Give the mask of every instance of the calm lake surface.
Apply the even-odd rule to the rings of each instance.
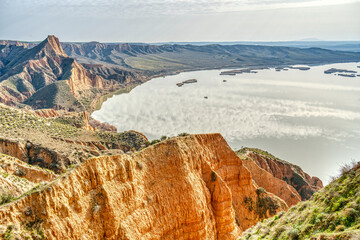
[[[119,131],[136,130],[144,133],[150,140],[158,138],[164,135],[173,136],[183,132],[192,133],[207,133],[218,132],[222,134],[232,148],[236,150],[243,146],[260,148],[269,152],[282,159],[298,165],[311,175],[320,177],[325,183],[329,182],[329,177],[337,174],[339,166],[352,160],[360,161],[360,77],[344,77],[333,74],[324,74],[324,70],[331,68],[338,68],[357,71],[360,75],[359,63],[344,63],[310,67],[308,71],[293,69],[278,72],[273,69],[260,70],[256,73],[245,73],[234,76],[223,76],[219,75],[222,70],[212,70],[189,72],[182,73],[178,75],[157,78],[140,85],[127,94],[123,94],[112,97],[105,102],[100,110],[91,114],[95,119],[115,125]],[[193,78],[198,79],[197,83],[185,84],[179,88],[176,83]]]

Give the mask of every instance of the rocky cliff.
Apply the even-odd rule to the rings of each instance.
[[[0,205],[12,200],[15,198],[20,196],[35,187],[39,184],[47,183],[55,178],[56,176],[53,172],[48,170],[39,168],[25,163],[15,158],[4,154],[0,154]]]
[[[269,181],[264,180],[270,175],[266,174],[269,173],[276,178],[280,180],[276,185],[279,187],[279,191],[273,193],[281,197],[281,193],[282,189],[286,189],[294,193],[294,197],[286,202],[291,206],[299,201],[299,194],[302,200],[307,200],[317,191],[323,187],[322,181],[319,178],[310,176],[306,173],[298,166],[277,158],[265,151],[259,149],[243,148],[236,153],[244,159],[244,165],[254,172],[257,171],[259,174],[253,176],[258,184],[266,189],[269,189]],[[285,182],[286,183],[291,186],[287,187],[289,188],[283,187]],[[264,171],[268,173],[260,174]]]
[[[79,101],[77,108],[87,108],[84,105],[84,98],[89,98],[94,97],[94,88],[99,94],[102,91],[112,91],[117,88],[116,82],[107,80],[89,72],[80,64],[66,54],[63,50],[58,39],[51,34],[47,39],[32,48],[26,48],[18,44],[12,45],[1,45],[0,59],[3,65],[0,69],[0,102],[8,104],[19,102],[23,102],[36,108],[44,108],[53,107],[69,109],[70,108],[76,108],[75,102]],[[59,83],[63,82],[67,87]]]
[[[135,154],[92,158],[81,166],[53,182],[18,200],[0,207],[0,231],[3,236],[13,236],[21,238],[32,237],[46,237],[50,239],[237,239],[241,232],[258,221],[288,208],[286,203],[279,198],[254,184],[251,174],[219,134],[210,134],[206,135],[197,135],[170,139],[147,148]]]

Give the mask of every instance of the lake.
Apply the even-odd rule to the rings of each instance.
[[[318,66],[312,66],[310,70],[290,69],[286,71],[277,71],[273,69],[257,70],[257,73],[244,73],[233,76],[219,75],[223,70],[210,70],[189,72],[153,79],[133,89],[130,93],[113,96],[104,103],[99,111],[95,111],[92,115],[95,119],[115,125],[119,131],[136,130],[145,134],[150,140],[159,138],[164,135],[169,136],[174,136],[184,132],[189,133],[207,133],[218,132],[222,134],[232,148],[236,150],[243,146],[260,148],[267,151],[280,158],[300,166],[305,171],[311,175],[320,177],[325,184],[329,182],[329,177],[337,174],[339,166],[352,160],[360,161],[360,77],[345,77],[332,74],[324,74],[325,69],[338,68],[357,71],[360,75],[359,63],[341,63]],[[175,84],[189,79],[197,79],[197,83],[185,84],[179,87]]]

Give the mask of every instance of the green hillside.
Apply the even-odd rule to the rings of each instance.
[[[327,186],[314,195],[310,200],[302,202],[290,208],[288,212],[282,212],[276,216],[259,223],[255,226],[247,230],[240,239],[288,239],[292,240],[299,239],[360,239],[360,163],[356,163],[358,164],[349,171],[348,166],[342,168],[342,175]]]

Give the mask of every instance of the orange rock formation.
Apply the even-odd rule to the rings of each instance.
[[[243,160],[244,166],[251,172],[253,180],[255,181],[257,185],[263,188],[267,191],[272,193],[279,197],[285,201],[289,207],[296,204],[301,201],[301,197],[294,187],[286,183],[286,182],[275,177],[270,173],[258,166],[253,160],[248,158]]]
[[[277,180],[278,184],[270,183],[263,178],[268,178],[268,174],[259,175],[264,170],[269,173],[276,178],[285,182],[293,187],[293,188],[288,187],[289,190],[293,192],[294,187],[303,200],[308,200],[314,193],[323,187],[322,181],[316,177],[311,177],[306,173],[298,166],[282,160],[276,158],[263,155],[252,151],[247,151],[246,156],[250,158],[246,161],[244,161],[245,166],[248,167],[251,172],[255,171],[259,173],[254,175],[255,180],[258,184],[266,189],[274,189],[275,186],[281,187],[276,192],[270,191],[278,196],[282,197],[290,206],[297,202],[295,199],[299,196],[294,193],[296,197],[289,199],[285,199],[281,193],[285,188],[281,188],[284,184],[282,184]],[[255,163],[257,167],[253,164]]]
[[[45,118],[51,118],[60,116],[59,112],[53,109],[40,109],[33,111],[35,115]]]
[[[206,134],[171,139],[149,147],[142,151],[132,155],[127,154],[94,158],[89,160],[76,169],[39,191],[0,208],[0,231],[6,231],[10,225],[14,235],[24,237],[31,233],[44,233],[48,239],[237,239],[242,231],[262,219],[287,208],[286,203],[274,195],[265,191],[254,184],[250,173],[219,134]]]
[[[81,64],[77,63],[74,59],[69,57],[63,50],[60,44],[59,39],[50,34],[44,41],[32,48],[28,49],[19,50],[19,54],[15,56],[7,65],[3,66],[3,73],[0,77],[0,102],[10,105],[16,102],[23,102],[41,90],[43,92],[37,96],[37,104],[42,108],[50,104],[51,99],[55,97],[54,94],[61,94],[55,92],[47,93],[43,87],[52,86],[59,81],[66,81],[70,88],[72,94],[76,98],[83,97],[84,92],[93,88],[100,90],[113,90],[117,84],[116,82],[104,79],[87,71]],[[9,87],[7,83],[13,78],[17,78],[19,83],[15,86]]]

